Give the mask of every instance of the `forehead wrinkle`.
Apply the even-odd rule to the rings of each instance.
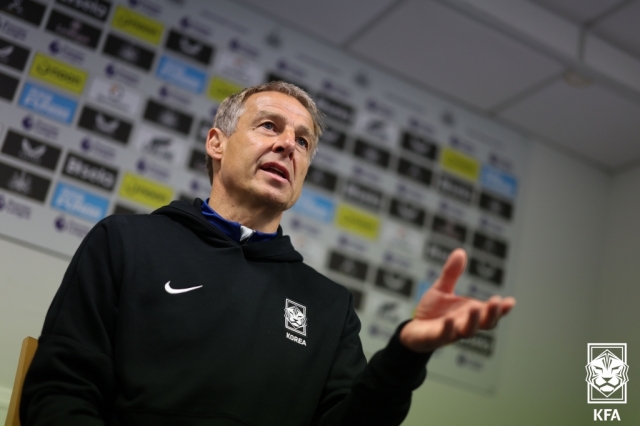
[[[289,122],[286,116],[278,112],[266,110],[261,110],[257,112],[254,121],[255,122],[259,121],[265,118],[277,119],[284,122]],[[309,127],[303,124],[299,124],[295,129],[296,133],[305,136],[316,139],[314,132],[309,129]]]

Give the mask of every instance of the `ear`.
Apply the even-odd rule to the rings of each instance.
[[[208,134],[205,148],[207,153],[213,160],[217,161],[221,161],[228,137],[218,128],[213,127],[209,130]]]

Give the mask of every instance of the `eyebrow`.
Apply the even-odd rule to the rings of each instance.
[[[256,123],[266,118],[276,119],[280,121],[287,122],[287,118],[283,115],[279,113],[271,111],[263,110],[258,112],[253,122]],[[317,138],[316,138],[314,133],[308,127],[304,125],[300,125],[295,128],[296,133],[309,138],[315,143]]]

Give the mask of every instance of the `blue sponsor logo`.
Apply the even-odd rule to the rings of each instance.
[[[101,197],[76,187],[60,182],[59,182],[56,188],[51,204],[55,208],[89,221],[96,222],[105,217],[109,202],[106,198]]]
[[[156,74],[160,78],[179,87],[197,94],[201,93],[203,91],[206,81],[206,74],[198,69],[192,67],[181,61],[172,58],[168,56],[163,56],[160,61]]]
[[[46,117],[67,124],[72,122],[77,106],[77,102],[71,99],[56,93],[40,86],[27,82],[24,87],[19,103],[23,107],[29,109]]]
[[[517,179],[513,176],[500,170],[485,165],[482,169],[480,180],[483,187],[490,190],[495,193],[506,197],[512,199],[516,197],[518,184]]]
[[[335,211],[335,203],[329,198],[319,195],[312,191],[306,189],[301,192],[300,197],[291,210],[306,217],[311,218],[326,223],[332,223]]]

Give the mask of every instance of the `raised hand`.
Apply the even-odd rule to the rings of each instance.
[[[490,329],[495,327],[500,318],[508,313],[515,304],[515,298],[494,296],[485,302],[478,300],[454,295],[454,288],[458,279],[463,272],[467,261],[466,251],[457,248],[449,256],[439,277],[430,289],[426,291],[417,306],[414,318],[403,327],[400,336],[401,343],[406,347],[414,351],[423,353],[428,352],[463,338],[471,337],[480,329]]]

